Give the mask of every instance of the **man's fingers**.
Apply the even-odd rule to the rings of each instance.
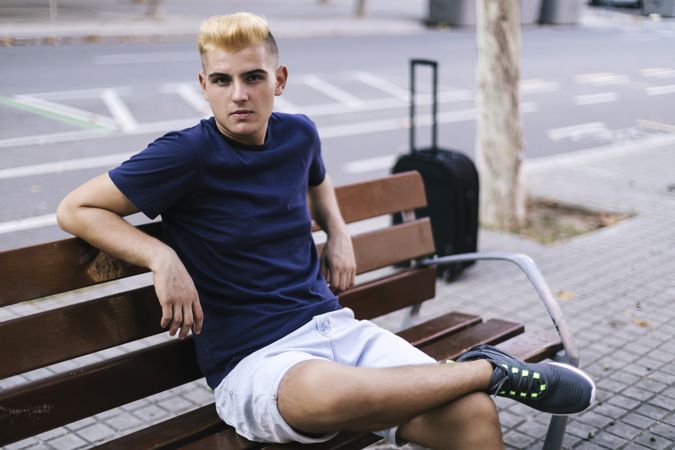
[[[193,324],[192,308],[191,305],[184,305],[183,308],[183,317],[179,337],[181,340],[187,337]]]
[[[181,325],[183,321],[182,312],[182,308],[178,307],[174,308],[174,313],[169,332],[170,335],[173,336],[175,335]]]
[[[192,311],[194,319],[193,332],[196,334],[200,334],[202,329],[204,317],[203,311],[200,303],[198,299],[192,306]]]
[[[171,322],[171,321],[173,317],[173,311],[171,305],[168,305],[162,304],[162,315],[160,324],[162,328],[167,328]]]

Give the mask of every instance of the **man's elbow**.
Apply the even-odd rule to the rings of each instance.
[[[72,234],[75,234],[75,226],[78,206],[71,195],[67,195],[58,205],[56,212],[56,218],[58,226],[65,231]]]

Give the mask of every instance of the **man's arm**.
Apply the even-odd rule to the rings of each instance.
[[[324,180],[319,186],[310,187],[308,191],[312,216],[326,233],[328,238],[321,257],[321,271],[333,290],[340,293],[354,284],[356,272],[356,265],[353,247],[338,205],[333,185],[327,174]]]
[[[186,338],[191,327],[196,335],[202,330],[203,314],[196,289],[192,280],[184,266],[174,251],[164,243],[140,231],[122,218],[139,211],[115,185],[107,174],[103,174],[81,185],[64,198],[57,209],[57,218],[59,226],[68,232],[83,239],[106,253],[132,264],[150,269],[153,273],[154,286],[162,309],[161,327],[165,328],[169,326],[170,335],[174,336],[180,327],[179,338]]]

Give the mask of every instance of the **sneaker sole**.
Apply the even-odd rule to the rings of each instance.
[[[581,376],[585,379],[591,384],[592,388],[591,397],[588,406],[584,409],[580,411],[574,413],[560,414],[553,414],[556,415],[565,416],[569,416],[579,414],[584,412],[588,410],[593,404],[595,400],[596,394],[596,388],[595,384],[591,378],[584,372],[577,368],[568,364],[561,363],[557,362],[552,362],[549,364],[555,365],[569,369]]]

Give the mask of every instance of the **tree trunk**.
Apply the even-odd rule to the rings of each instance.
[[[356,0],[355,15],[358,17],[364,17],[366,14],[366,0]]]
[[[522,133],[519,107],[520,19],[518,0],[478,0],[476,6],[478,62],[477,67],[478,89],[476,134],[476,158],[480,179],[480,214],[482,223],[487,226],[509,231],[524,225],[526,192],[522,167],[523,156]]]

